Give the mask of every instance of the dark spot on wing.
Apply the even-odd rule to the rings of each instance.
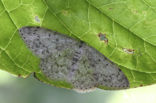
[[[80,41],[79,48],[81,48],[83,46],[84,42],[82,41]]]

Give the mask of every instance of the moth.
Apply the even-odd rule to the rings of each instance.
[[[40,66],[41,70],[45,76],[52,80],[59,80],[65,81],[72,84],[74,89],[76,90],[83,91],[89,91],[99,86],[103,86],[111,88],[120,89],[128,88],[129,86],[129,82],[127,78],[116,64],[115,64],[108,59],[102,54],[92,47],[85,43],[77,39],[72,38],[60,33],[54,31],[39,27],[23,27],[19,29],[19,33],[23,40],[27,46],[34,54],[40,58]]]

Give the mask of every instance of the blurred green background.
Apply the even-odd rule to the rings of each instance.
[[[88,93],[82,94],[74,91],[61,88],[58,88],[42,83],[31,76],[25,79],[16,77],[4,71],[1,71],[0,69],[0,103],[156,103],[156,85],[149,86],[132,89],[126,90],[112,91],[96,89],[95,91]]]

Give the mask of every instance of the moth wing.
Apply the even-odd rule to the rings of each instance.
[[[55,51],[57,41],[56,43],[56,32],[50,31],[42,28],[36,27],[24,27],[20,29],[19,32],[22,38],[26,44],[29,49],[31,49],[31,50],[33,53],[41,58],[44,58],[51,54],[51,53]]]
[[[51,79],[62,80],[64,80],[70,83],[74,86],[74,89],[81,90],[83,91],[92,89],[100,85],[103,86],[120,89],[127,88],[129,87],[129,83],[128,80],[121,70],[113,63],[109,60],[103,55],[99,52],[93,48],[76,40],[72,39],[60,34],[53,31],[50,31],[46,29],[35,27],[24,27],[19,30],[21,36],[27,45],[32,51],[35,54],[41,58],[41,61],[40,66],[44,74]]]
[[[124,74],[118,67],[118,66],[105,57],[105,56],[93,48],[89,47],[85,47],[88,48],[87,51],[88,53],[86,54],[88,58],[90,64],[90,68],[91,68],[95,69],[92,71],[94,71],[93,75],[98,86],[99,85],[109,87],[109,88],[120,89],[128,88],[129,87],[129,83],[127,78]],[[95,50],[92,50],[93,49]]]

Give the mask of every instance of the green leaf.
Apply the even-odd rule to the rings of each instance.
[[[67,35],[76,37],[87,43],[91,46],[95,48],[102,53],[111,60],[120,66],[120,67],[129,80],[131,88],[140,86],[153,84],[156,83],[156,44],[155,15],[154,0],[132,0],[67,0],[13,0],[15,1],[7,0],[1,0],[0,3],[0,69],[1,69],[21,77],[26,77],[35,71],[35,77],[44,82],[58,87],[71,88],[73,87],[69,84],[61,81],[50,80],[43,75],[40,70],[39,65],[40,60],[35,56],[32,53],[26,46],[20,37],[18,33],[18,29],[24,26],[39,26],[53,30]],[[100,33],[104,35],[103,37],[100,37]],[[106,89],[108,88],[100,87],[99,88]]]

